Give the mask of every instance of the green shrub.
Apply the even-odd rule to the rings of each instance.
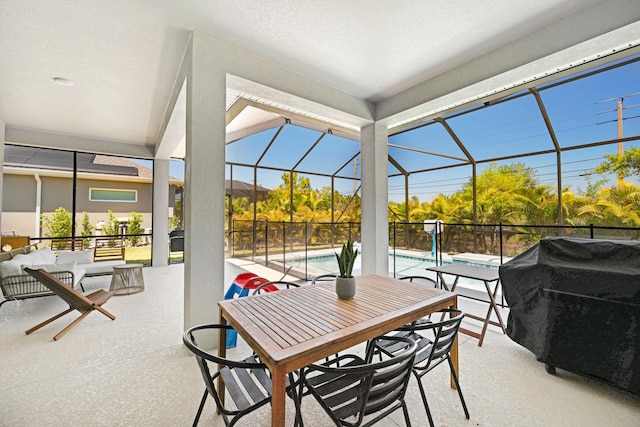
[[[105,235],[112,236],[117,236],[119,233],[119,222],[111,210],[108,210],[107,216],[108,216],[107,220],[104,224],[103,231]]]
[[[84,210],[81,225],[81,236],[85,237],[83,240],[83,249],[87,249],[90,245],[91,241],[91,237],[93,236],[94,227],[91,223],[87,212]]]
[[[143,215],[135,212],[131,212],[130,215],[128,230],[127,234],[132,235],[138,235],[143,233],[142,224],[143,219]],[[140,236],[130,236],[129,239],[131,246],[137,246],[140,240]]]
[[[43,234],[47,237],[70,237],[72,233],[72,220],[71,213],[63,207],[58,207],[49,217],[45,214],[41,214],[41,221],[43,229],[46,229]],[[52,243],[52,249],[60,249],[60,247],[65,245],[62,243],[58,243],[54,240]]]
[[[178,228],[178,227],[180,223],[180,218],[174,215],[174,216],[169,217],[168,221],[169,231],[170,232]]]

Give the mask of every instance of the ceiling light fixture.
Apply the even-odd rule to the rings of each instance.
[[[57,83],[64,86],[73,86],[74,84],[73,82],[67,79],[59,77],[54,77],[53,80]]]

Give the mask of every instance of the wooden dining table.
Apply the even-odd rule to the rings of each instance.
[[[457,297],[455,293],[441,289],[435,289],[415,282],[403,281],[380,275],[368,274],[356,277],[356,293],[354,299],[346,300],[337,298],[334,282],[325,282],[248,297],[219,301],[221,323],[228,322],[256,353],[272,373],[272,426],[285,426],[286,380],[287,374],[342,351],[444,308],[457,308]],[[221,332],[219,340],[219,355],[226,356],[226,334]],[[456,372],[458,368],[457,340],[450,352]],[[451,386],[455,387],[453,380]]]

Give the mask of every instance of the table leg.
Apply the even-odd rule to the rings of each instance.
[[[501,315],[498,310],[495,300],[499,284],[499,281],[496,282],[495,290],[491,292],[488,280],[484,282],[490,301],[489,305],[490,304],[483,326],[479,341],[478,346],[482,345],[485,334],[487,328],[490,323],[497,326],[500,326],[503,332],[506,333],[506,329]],[[499,323],[494,322],[490,320],[491,315],[492,311],[496,313]]]
[[[506,335],[506,327],[501,315],[498,309],[496,301],[497,291],[499,286],[501,286],[500,281],[496,281],[496,286],[492,295],[492,298],[494,310],[498,318],[499,324],[504,334],[505,333]]]
[[[458,348],[458,335],[457,333],[450,351],[450,356],[453,368],[459,379],[460,375],[458,365],[459,365]],[[452,374],[450,377],[451,388],[457,389],[455,381]],[[457,307],[457,295],[451,308],[456,309]]]
[[[460,276],[456,276],[450,290],[443,278],[442,273],[438,272],[439,278],[440,276],[440,281],[444,289],[451,292],[455,292]],[[471,330],[461,327],[460,326],[459,332],[473,337],[477,339],[481,339],[481,334]],[[468,313],[464,314],[469,318],[480,320],[485,320],[477,316],[472,315]],[[456,339],[457,341],[457,336]]]
[[[223,358],[226,358],[226,329],[220,329],[219,335],[218,350],[218,355]],[[217,389],[218,393],[222,406],[224,406],[225,398],[225,389],[224,384],[222,380],[222,376],[219,376],[217,380]],[[221,325],[228,324],[221,312],[219,317]],[[218,365],[218,370],[222,369],[222,365]],[[217,414],[220,414],[220,410],[217,408]]]
[[[285,423],[286,378],[287,372],[281,367],[270,367],[272,378],[272,398],[271,402],[272,416],[272,427],[284,427]]]
[[[439,275],[441,285],[443,289],[454,293],[460,276],[455,276],[454,282],[453,283],[450,289],[443,277],[443,274],[440,272],[438,272],[438,277]]]

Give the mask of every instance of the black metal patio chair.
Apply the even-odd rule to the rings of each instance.
[[[395,333],[380,340],[372,351],[383,353],[388,356],[393,356],[397,354],[404,354],[405,344],[396,340],[400,337],[408,338],[415,341],[418,347],[412,371],[417,380],[419,388],[430,426],[434,426],[424,387],[421,378],[443,362],[448,362],[466,418],[470,418],[469,414],[460,386],[459,381],[451,360],[450,352],[465,313],[457,309],[444,309],[433,314],[442,314],[442,320],[412,325],[406,325],[397,329]]]
[[[287,289],[300,287],[302,285],[291,282],[285,281],[270,281],[261,284],[253,290],[251,295],[258,295],[262,293],[276,291],[282,289]]]
[[[424,276],[414,275],[399,277],[399,280],[403,280],[431,287],[438,288],[437,282],[433,279]],[[423,323],[431,323],[431,314],[425,317],[417,320],[405,326],[424,324]]]
[[[433,279],[423,276],[415,275],[411,275],[409,276],[405,276],[399,277],[399,280],[406,280],[410,282],[414,282],[422,284],[436,288],[438,287],[437,282]]]
[[[323,274],[312,278],[311,284],[315,284],[319,282],[334,281],[335,281],[339,274],[335,273],[326,273],[328,274]]]
[[[193,423],[195,427],[198,423],[208,396],[212,396],[221,415],[227,427],[231,427],[241,418],[251,412],[269,403],[271,399],[271,377],[266,365],[262,364],[256,356],[252,355],[242,360],[235,361],[212,354],[199,347],[196,341],[196,335],[207,333],[212,334],[223,329],[232,329],[230,325],[212,324],[206,324],[191,327],[184,332],[183,341],[189,350],[194,353],[203,378],[205,383],[205,390]],[[287,393],[294,401],[296,409],[295,426],[301,425],[299,406],[299,400],[295,394],[298,383],[293,374],[289,374],[287,381]],[[221,379],[226,392],[226,403],[222,404],[216,382]],[[232,406],[229,400],[233,402]]]
[[[403,348],[392,357],[376,363],[371,362],[379,337],[373,340],[364,360],[356,355],[348,354],[319,365],[314,364],[303,368],[298,396],[302,399],[303,394],[312,394],[337,426],[355,427],[360,426],[371,426],[398,409],[402,409],[407,427],[411,425],[405,401],[405,396],[418,344],[410,339],[402,337],[384,337],[385,341],[400,342]],[[374,417],[365,422],[365,417]],[[304,387],[309,392],[303,393]]]

